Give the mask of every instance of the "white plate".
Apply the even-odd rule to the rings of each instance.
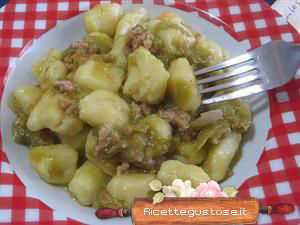
[[[31,73],[31,65],[47,53],[49,48],[54,48],[63,49],[69,46],[73,42],[80,39],[85,35],[82,14],[65,21],[59,22],[56,27],[45,34],[40,38],[17,60],[15,68],[11,71],[6,84],[1,104],[1,129],[3,141],[3,147],[12,166],[18,176],[27,188],[28,195],[38,198],[52,208],[64,214],[68,217],[90,224],[131,224],[130,219],[116,219],[100,221],[94,216],[94,209],[80,206],[79,204],[72,200],[67,191],[62,188],[49,185],[40,179],[36,172],[31,168],[28,158],[28,148],[14,143],[12,136],[12,132],[11,125],[15,118],[8,106],[8,100],[11,93],[20,85],[36,83]],[[256,174],[256,163],[263,149],[270,122],[267,97],[264,94],[250,99],[251,105],[254,112],[254,125],[249,133],[248,133],[243,146],[243,155],[241,159],[234,169],[234,176],[225,182],[225,185],[233,185],[237,187],[248,177]],[[201,18],[195,13],[189,13],[167,7],[144,4],[142,5],[123,5],[126,9],[139,6],[143,6],[148,10],[150,17],[154,17],[165,11],[172,11],[183,17],[187,24],[193,27],[194,30],[201,32],[211,39],[217,42],[234,56],[247,51],[247,45],[236,41],[222,29],[217,27]]]

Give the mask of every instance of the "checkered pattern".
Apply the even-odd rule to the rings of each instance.
[[[300,225],[300,110],[300,80],[296,79],[283,87],[269,92],[272,127],[269,131],[264,151],[257,165],[259,175],[249,178],[240,188],[240,196],[252,196],[260,199],[262,203],[267,204],[282,202],[290,202],[296,204],[296,211],[292,214],[284,216],[260,216],[258,224],[289,225]],[[154,0],[154,4],[168,4],[189,11],[197,10],[199,14],[217,25],[221,26],[238,40],[245,40],[249,47],[255,48],[272,40],[281,39],[288,41],[300,42],[300,37],[285,20],[276,13],[262,0],[186,0],[186,2],[196,8],[192,9],[183,5],[182,1],[168,0]],[[41,0],[11,0],[9,4],[0,10],[0,76],[5,80],[4,74],[8,71],[8,65],[13,63],[23,47],[31,43],[32,39],[37,38],[43,33],[55,25],[57,21],[69,18],[95,5],[98,1],[53,0],[49,1]],[[0,224],[57,224],[82,224],[67,218],[67,214],[60,214],[54,211],[38,200],[27,196],[26,189],[14,173],[3,151],[0,151]],[[221,19],[217,21],[206,15],[203,10],[208,12]],[[141,0],[129,0],[125,2],[137,3]],[[0,85],[0,95],[4,86]],[[300,77],[299,71],[296,78]]]

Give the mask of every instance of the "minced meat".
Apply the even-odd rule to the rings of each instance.
[[[154,38],[151,32],[146,29],[142,26],[141,25],[137,25],[131,29],[128,34],[128,46],[132,52],[133,51],[140,47],[145,47],[143,48],[150,49],[152,46],[153,38]]]
[[[176,127],[180,131],[188,129],[190,125],[191,120],[191,116],[187,113],[183,111],[176,108],[172,108],[168,109],[163,109],[159,111],[159,116],[164,119],[165,119],[172,125]]]

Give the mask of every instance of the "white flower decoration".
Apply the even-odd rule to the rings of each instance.
[[[155,194],[153,198],[153,203],[155,204],[159,203],[163,201],[165,197],[199,197],[197,198],[206,197],[235,197],[238,192],[234,187],[226,187],[222,190],[219,184],[212,180],[208,182],[201,183],[194,189],[190,180],[175,179],[171,185],[167,185],[161,186],[161,182],[158,180],[153,180],[149,185],[153,191],[160,191]]]
[[[175,179],[170,186],[163,186],[162,191],[165,195],[167,197],[192,197],[193,194],[195,190],[192,186],[191,181],[187,180],[188,181],[184,181],[180,179]]]

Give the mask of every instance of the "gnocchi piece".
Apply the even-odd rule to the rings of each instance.
[[[111,37],[104,33],[98,32],[91,32],[93,33],[89,33],[85,38],[86,42],[90,45],[94,45],[95,46],[99,49],[101,54],[108,53],[112,48],[113,42],[111,38]]]
[[[177,59],[175,58],[182,57],[188,55],[190,49],[194,44],[196,39],[194,34],[189,27],[185,26],[181,18],[177,16],[172,13],[164,13],[151,23],[146,24],[146,25],[154,35],[154,41],[153,39],[152,49],[157,53],[157,57],[161,59],[166,65],[169,65],[171,61]]]
[[[41,75],[39,81],[42,89],[47,89],[53,86],[55,82],[55,81],[62,80],[67,77],[67,69],[65,65],[62,61],[57,60],[50,65],[49,66],[44,74]]]
[[[42,77],[48,69],[49,66],[53,63],[59,60],[61,60],[63,55],[61,51],[57,49],[50,49],[47,54],[47,56],[46,56],[33,65],[32,70],[33,75],[40,81],[42,78]]]
[[[153,114],[146,117],[139,121],[140,124],[145,126],[150,129],[150,132],[155,138],[163,140],[170,140],[172,137],[172,128],[169,123],[165,120],[161,118],[157,115],[155,114]]]
[[[57,95],[54,91],[50,90],[46,92],[45,92],[30,114],[27,122],[27,126],[29,130],[33,131],[37,131],[46,128],[48,128],[52,130],[59,126],[61,122],[64,118],[64,112],[59,105],[59,95]]]
[[[112,176],[116,174],[117,163],[112,160],[106,159],[98,159],[94,153],[94,149],[96,144],[97,144],[97,137],[93,129],[88,134],[85,147],[85,155],[87,159],[104,172],[109,175]]]
[[[169,77],[169,73],[164,67],[163,63],[159,60],[147,50],[141,47],[128,56],[128,70],[127,79],[123,87],[123,93],[128,96],[132,97],[134,100],[151,104],[156,104],[160,103],[163,99],[167,88],[167,84]]]
[[[79,152],[80,155],[83,155],[85,150],[85,146],[88,134],[90,129],[87,127],[83,127],[83,128],[80,132],[73,136],[65,135],[59,135],[59,138],[62,144],[65,144],[70,146],[75,149],[75,150]]]
[[[92,205],[96,199],[97,195],[100,190],[104,190],[109,180],[111,178],[98,168],[88,161],[86,161],[81,167],[77,169],[73,177],[68,186],[68,188],[70,192],[81,205],[87,206]]]
[[[163,45],[161,47],[165,48],[164,49],[164,51],[167,55],[168,56],[170,55],[171,58],[177,56],[182,56],[183,52],[182,53],[180,48],[179,50],[177,47],[177,45],[179,46],[183,44],[180,42],[185,42],[181,33],[180,30],[172,28],[167,28],[169,29],[164,29],[160,31],[159,32],[156,37]]]
[[[129,50],[127,45],[128,37],[124,35],[123,35],[114,40],[114,42],[111,51],[102,58],[106,59],[104,60],[110,62],[119,67],[125,69],[127,69],[127,54]]]
[[[151,193],[151,188],[150,190],[149,183],[156,178],[155,177],[155,176],[151,174],[133,173],[131,174],[125,174],[114,176],[108,184],[107,186],[107,190],[111,195],[114,198],[120,201],[124,201],[124,205],[129,208],[130,208],[133,202],[134,198],[141,197],[150,197]]]
[[[24,87],[19,87],[13,92],[12,101],[12,106],[13,110],[17,113],[24,113],[28,115],[32,110],[39,100],[42,95],[42,90],[37,86],[22,86]]]
[[[155,47],[153,48],[161,48],[163,53],[164,53],[166,58],[165,63],[169,63],[171,60],[185,55],[187,50],[191,47],[194,42],[194,36],[190,37],[186,35],[181,31],[180,27],[170,27],[161,29],[157,34],[155,39],[154,42]]]
[[[135,27],[138,24],[140,24],[144,22],[147,18],[147,13],[146,9],[142,8],[137,8],[125,14],[121,19],[116,27],[115,40],[121,36],[126,35],[128,35],[127,34],[131,28]]]
[[[38,131],[45,128],[48,128],[57,133],[63,135],[69,135],[71,136],[77,134],[82,128],[83,124],[81,120],[74,116],[66,114],[61,106],[60,101],[64,96],[55,92],[54,90],[47,90],[43,95],[30,114],[27,122],[27,126],[29,130],[34,131]]]
[[[95,7],[90,10],[86,13],[84,18],[85,28],[88,33],[95,32],[102,32],[112,37],[115,33],[115,30],[119,21],[122,16],[123,12],[120,5],[115,3],[111,4],[102,4]]]
[[[130,110],[128,104],[121,98],[115,93],[104,90],[96,90],[82,99],[81,99],[79,104],[80,112],[80,118],[84,121],[92,126],[99,127],[103,125],[110,125],[114,127],[123,127],[128,123]]]
[[[186,58],[180,58],[173,61],[169,69],[170,77],[168,81],[168,93],[171,98],[174,102],[181,110],[189,112],[195,112],[200,105],[201,101],[201,96],[199,95],[196,80],[191,66]]]
[[[76,170],[77,163],[78,157],[78,153],[74,149],[67,145],[58,144],[60,145],[55,145],[41,146],[32,148],[29,154],[30,161],[32,166],[43,180],[45,180],[47,183],[59,185],[65,185],[69,183],[73,176]]]
[[[165,12],[161,14],[156,18],[162,21],[169,22],[175,24],[183,24],[183,22],[184,22],[182,18],[176,14],[172,12]]]
[[[119,152],[121,153],[121,158],[123,159],[131,164],[143,165],[144,168],[151,169],[151,168],[155,162],[155,161],[151,160],[152,158],[152,154],[149,154],[150,153],[152,153],[152,151],[148,151],[146,149],[148,142],[148,138],[144,132],[136,132],[132,134],[131,133],[129,138],[127,138],[127,148],[123,151]],[[149,156],[149,160],[146,159],[145,152],[147,151]],[[158,146],[159,148],[162,146]],[[151,144],[148,145],[152,145],[152,142]],[[150,162],[150,163],[147,162],[151,161]],[[159,151],[154,151],[157,152]]]
[[[91,91],[99,89],[104,89],[110,91],[117,92],[122,84],[125,75],[123,69],[113,66],[112,64],[106,63],[100,61],[88,60],[87,62],[79,66],[75,74],[74,79],[75,83],[81,88],[87,90],[91,90]]]
[[[53,127],[52,130],[57,133],[61,135],[72,136],[73,136],[80,132],[83,126],[83,125],[82,121],[78,118],[74,116],[69,115],[65,115],[63,119],[60,124],[56,127]]]
[[[179,161],[175,160],[168,160],[164,162],[163,162],[157,175],[157,178],[162,181],[164,185],[170,185],[173,181],[174,179],[191,180],[192,184],[192,186],[197,187],[200,183],[209,181],[210,180],[209,176],[206,173],[201,167],[190,164],[185,164]]]
[[[223,61],[228,57],[228,54],[218,45],[214,42],[205,38],[205,37],[201,36],[196,38],[196,40],[192,47],[188,58],[192,65],[194,65],[198,68],[207,67],[213,65],[214,65]]]
[[[155,34],[156,29],[161,22],[162,21],[156,18],[154,19],[146,20],[145,22],[141,24],[145,29],[150,31],[153,34]]]
[[[34,65],[32,71],[35,76],[39,82],[40,83],[40,87],[45,90],[53,86],[55,82],[55,81],[60,80],[66,78],[67,74],[67,68],[64,63],[60,60],[62,57],[62,53],[55,49],[51,49],[53,50],[50,50],[46,58],[42,59],[41,61]]]
[[[166,120],[162,119],[157,115],[153,114],[146,117],[139,122],[142,126],[146,126],[148,129],[149,134],[147,142],[147,143],[151,145],[145,149],[145,156],[146,160],[149,159],[151,160],[160,157],[166,153],[168,152],[169,146],[172,136],[172,128],[171,126]]]
[[[96,199],[93,204],[93,208],[99,209],[100,208],[111,208],[118,209],[124,207],[125,207],[122,201],[120,201],[112,197],[110,193],[106,190],[101,190],[97,195]]]
[[[204,163],[204,168],[212,179],[216,181],[222,181],[226,176],[227,175],[230,164],[239,148],[240,143],[242,138],[240,133],[234,132],[232,132],[224,138],[218,145],[212,145],[212,146],[209,150],[208,157]]]
[[[129,162],[133,164],[141,165],[142,164],[145,168],[150,169],[156,167],[157,162],[160,157],[164,155],[168,152],[172,135],[172,128],[168,122],[154,114],[145,117],[138,122],[135,126],[132,126],[128,129],[132,129],[133,131],[122,139],[126,144],[126,150],[121,151],[121,156]]]
[[[189,45],[195,42],[195,34],[191,29],[191,28],[185,25],[184,21],[181,17],[176,14],[172,12],[165,12],[161,14],[156,18],[161,21],[160,25],[161,27],[159,28],[172,27],[179,29],[185,37],[188,42]],[[177,26],[174,26],[175,25]]]

